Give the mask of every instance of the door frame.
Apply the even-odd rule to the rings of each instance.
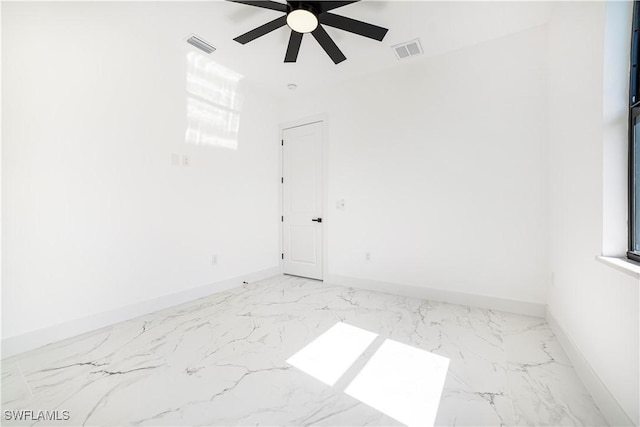
[[[279,206],[278,228],[279,232],[279,254],[283,254],[284,242],[284,228],[281,220],[284,210],[284,184],[280,182],[283,175],[283,147],[282,143],[284,130],[291,128],[298,127],[318,122],[322,122],[321,146],[322,157],[321,161],[323,176],[322,204],[323,216],[322,241],[323,247],[322,251],[323,263],[322,271],[323,281],[327,280],[328,274],[328,241],[330,218],[328,206],[328,163],[329,146],[328,142],[329,126],[328,114],[323,113],[280,123],[279,128],[279,137],[277,142],[279,147],[279,154],[278,181],[280,185],[279,198],[278,206]],[[279,266],[280,274],[284,274],[284,263],[281,255],[279,258]]]

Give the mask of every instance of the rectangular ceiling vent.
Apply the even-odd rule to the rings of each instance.
[[[415,39],[410,41],[391,46],[398,60],[405,59],[409,57],[422,54],[423,50],[419,39]]]
[[[187,44],[188,43],[197,48],[203,51],[208,54],[210,54],[216,50],[217,49],[201,38],[195,35],[191,35],[187,40]]]

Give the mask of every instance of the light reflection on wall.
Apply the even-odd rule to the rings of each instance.
[[[191,51],[187,55],[187,77],[186,81],[187,97],[187,127],[185,138],[187,143],[220,147],[236,150],[238,146],[238,139],[242,102],[242,97],[238,87],[243,76],[225,68],[204,55]]]

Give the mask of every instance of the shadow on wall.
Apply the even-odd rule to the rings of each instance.
[[[186,79],[187,101],[187,128],[185,136],[185,143],[218,147],[238,150],[238,135],[240,124],[242,97],[239,91],[239,84],[243,76],[230,70],[201,54],[190,51],[187,55],[187,72]]]

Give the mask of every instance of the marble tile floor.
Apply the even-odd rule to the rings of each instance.
[[[277,276],[53,344],[2,361],[2,425],[143,425],[350,425],[496,425],[602,426],[607,424],[544,319],[347,288],[292,276]],[[18,421],[6,418],[29,414],[20,410],[33,411],[29,418],[52,417],[60,420]]]

